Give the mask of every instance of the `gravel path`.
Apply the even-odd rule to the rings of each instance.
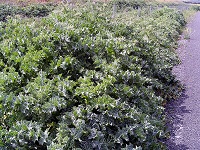
[[[181,81],[186,86],[186,90],[183,93],[180,99],[176,101],[171,101],[167,106],[166,111],[168,116],[171,121],[168,126],[171,133],[171,138],[166,142],[169,150],[200,150],[200,11],[194,17],[189,25],[188,23],[188,28],[191,29],[190,40],[184,40],[180,41],[180,47],[177,51],[182,61],[182,64],[174,68],[174,72]]]

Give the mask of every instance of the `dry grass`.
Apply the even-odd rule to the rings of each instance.
[[[15,4],[19,4],[24,3],[28,4],[33,3],[43,3],[52,2],[56,2],[56,3],[61,1],[63,0],[0,0],[0,4],[2,3]],[[172,3],[180,3],[183,1],[181,0],[155,0],[155,1],[167,3],[169,2]],[[93,1],[97,1],[108,2],[111,0],[90,0]],[[78,1],[76,0],[68,0],[71,2]],[[151,0],[146,0],[149,1],[153,1]]]
[[[26,4],[39,3],[45,3],[52,2],[56,3],[62,1],[60,0],[0,0],[0,4],[20,4],[18,5],[24,4],[22,5]]]

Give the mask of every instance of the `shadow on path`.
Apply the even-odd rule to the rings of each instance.
[[[184,90],[181,96],[178,100],[171,100],[166,106],[166,110],[167,122],[168,120],[167,125],[168,129],[167,129],[170,133],[170,137],[169,139],[165,141],[168,150],[188,150],[189,148],[185,145],[181,143],[179,144],[176,143],[178,142],[175,142],[175,139],[179,138],[181,140],[181,135],[178,138],[177,136],[177,132],[180,132],[179,134],[181,134],[182,125],[183,123],[183,118],[184,114],[190,113],[191,111],[192,110],[188,110],[184,104],[185,100],[189,97],[185,94],[185,92]]]

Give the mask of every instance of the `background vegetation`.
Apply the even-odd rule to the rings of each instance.
[[[2,5],[0,11],[2,15],[0,26],[0,145],[1,149],[47,149],[51,150],[74,149],[96,149],[102,150],[119,149],[152,150],[165,148],[161,141],[165,136],[165,125],[164,106],[167,100],[174,99],[179,96],[182,87],[172,74],[172,67],[180,62],[174,51],[177,46],[176,42],[183,27],[186,23],[183,14],[176,9],[163,8],[143,2],[116,1],[116,3],[99,4],[86,3],[80,7],[76,5],[63,5],[46,17],[42,18],[37,17],[48,15],[55,7],[39,5],[20,8],[12,6]]]

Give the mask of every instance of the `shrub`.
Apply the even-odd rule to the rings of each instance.
[[[137,20],[130,27],[124,23],[113,24],[111,19],[101,15],[97,12],[90,12],[86,9],[71,10],[66,8],[62,13],[57,14],[53,14],[36,22],[29,21],[12,18],[6,23],[0,24],[0,103],[0,147],[6,149],[49,149],[53,150],[62,149],[138,149],[164,149],[160,139],[164,137],[164,127],[163,102],[167,99],[177,96],[179,89],[178,83],[172,75],[171,70],[173,66],[179,62],[173,50],[176,46],[175,40],[177,39],[180,29],[184,24],[184,19],[182,15],[174,10],[165,8],[157,11],[151,16]]]
[[[0,21],[5,21],[7,16],[14,16],[12,15],[16,14],[17,10],[15,7],[8,5],[0,5]]]
[[[127,7],[131,7],[137,9],[138,7],[142,7],[147,5],[147,2],[144,0],[116,0],[112,2],[114,3],[120,8]]]
[[[6,21],[6,20],[8,16],[21,15],[25,17],[42,17],[46,16],[51,12],[52,12],[56,5],[54,4],[36,4],[30,5],[23,7],[13,5],[3,4],[1,5],[0,6],[0,21]]]

